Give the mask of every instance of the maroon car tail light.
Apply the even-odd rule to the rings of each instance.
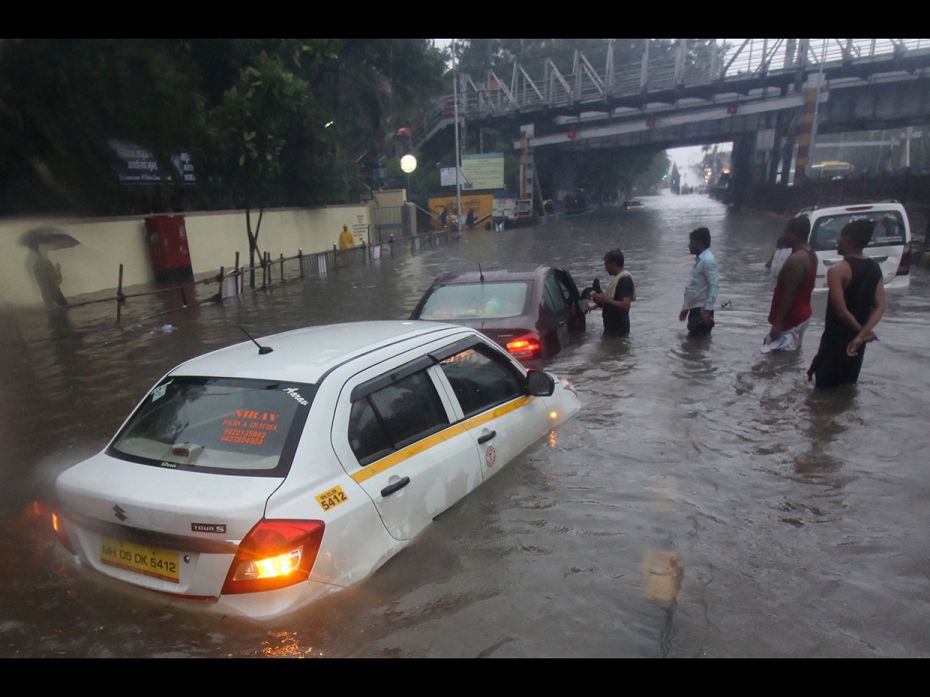
[[[541,338],[536,332],[531,332],[513,339],[507,342],[506,347],[507,351],[515,358],[522,360],[529,360],[539,358],[542,353],[542,347]]]
[[[51,525],[53,530],[61,543],[72,555],[76,555],[76,551],[68,533],[64,526],[64,521],[59,515],[52,511],[51,518]]]
[[[911,241],[904,245],[904,248],[896,275],[899,276],[909,275],[911,263]]]
[[[221,594],[233,594],[272,590],[302,582],[308,579],[322,542],[325,524],[318,520],[272,520],[262,519],[242,540],[229,570]]]

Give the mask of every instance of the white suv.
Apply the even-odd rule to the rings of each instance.
[[[848,223],[864,218],[876,223],[872,238],[864,251],[867,256],[874,259],[882,269],[885,288],[908,288],[910,280],[911,242],[912,237],[907,215],[903,206],[895,201],[887,201],[821,208],[813,207],[800,210],[797,215],[808,217],[812,226],[808,244],[818,257],[815,291],[823,291],[827,289],[826,269],[842,260],[837,250],[837,242],[840,232]]]

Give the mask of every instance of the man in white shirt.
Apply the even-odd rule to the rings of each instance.
[[[689,251],[696,256],[684,294],[684,303],[679,315],[679,321],[688,320],[688,335],[694,337],[709,334],[714,325],[714,310],[719,290],[719,273],[716,260],[710,249],[710,232],[705,226],[692,231],[689,236]]]

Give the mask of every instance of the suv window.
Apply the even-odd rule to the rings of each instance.
[[[139,463],[179,469],[192,469],[198,472],[282,476],[288,471],[299,434],[316,391],[313,385],[255,380],[199,377],[172,377],[153,389],[114,440],[107,452],[114,457]]]
[[[841,231],[848,224],[856,220],[867,219],[875,223],[875,228],[871,239],[867,247],[874,247],[903,245],[905,241],[905,227],[900,211],[875,211],[863,213],[850,213],[820,218],[815,221],[810,236],[810,246],[815,251],[834,251]]]
[[[420,371],[388,385],[353,403],[350,418],[348,437],[351,448],[362,465],[368,464],[387,455],[392,451],[424,437],[448,425],[447,415],[431,380],[425,371]]]
[[[466,418],[494,406],[511,400],[523,394],[522,383],[511,367],[503,363],[503,359],[493,355],[492,351],[478,347],[465,350],[441,361],[440,366],[451,385],[461,405]]]

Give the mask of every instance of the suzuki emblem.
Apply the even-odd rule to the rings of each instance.
[[[124,510],[118,505],[114,505],[113,510],[116,518],[121,521],[126,521],[127,517]]]

